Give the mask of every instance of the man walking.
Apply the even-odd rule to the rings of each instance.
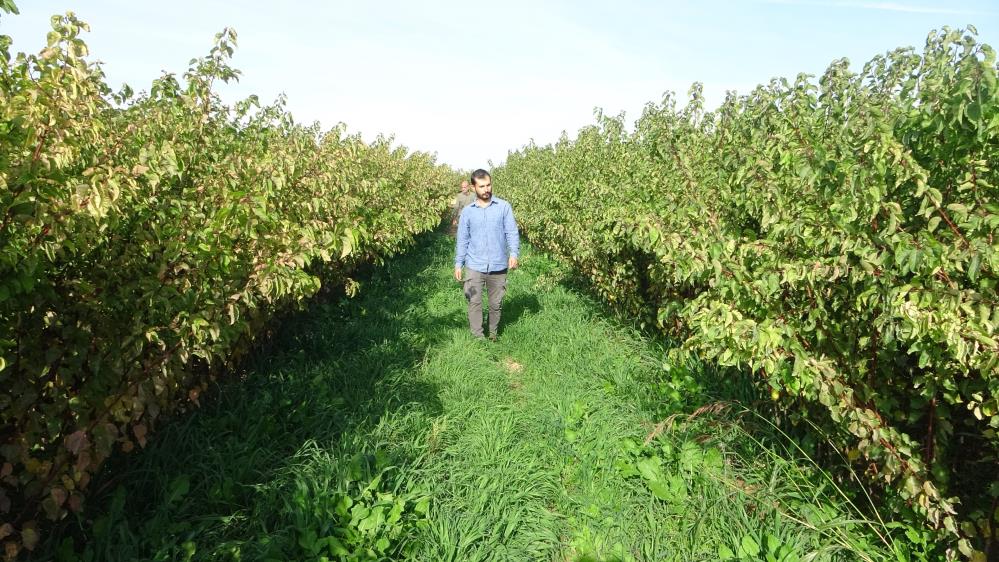
[[[461,188],[460,192],[455,198],[452,203],[452,208],[450,234],[455,237],[457,231],[458,219],[463,209],[474,202],[476,197],[474,193],[469,190],[469,181],[461,181]]]
[[[471,331],[475,338],[484,338],[482,306],[483,291],[488,292],[489,315],[489,340],[496,341],[500,317],[502,300],[506,290],[507,271],[518,267],[519,245],[519,233],[510,204],[506,201],[492,196],[491,174],[479,168],[471,174],[471,183],[476,197],[473,204],[460,211],[458,223],[454,276],[457,281],[464,283],[464,293],[468,303],[468,318]],[[467,269],[463,277],[463,266]]]

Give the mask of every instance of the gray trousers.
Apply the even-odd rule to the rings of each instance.
[[[506,291],[507,275],[507,270],[489,273],[483,273],[466,268],[463,282],[464,288],[464,294],[468,303],[468,318],[471,331],[474,337],[483,337],[483,318],[482,303],[484,290],[488,292],[489,316],[489,328],[491,336],[497,335],[501,312],[501,303]]]

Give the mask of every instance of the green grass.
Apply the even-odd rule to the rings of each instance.
[[[354,299],[316,304],[280,327],[269,345],[248,363],[245,381],[228,381],[204,399],[206,407],[163,427],[144,450],[121,459],[93,488],[98,491],[82,518],[65,522],[35,558],[67,560],[896,560],[890,549],[897,548],[881,523],[871,523],[799,450],[780,447],[779,431],[767,432],[765,424],[739,423],[753,417],[737,404],[703,403],[693,391],[697,366],[665,363],[665,350],[567,286],[565,272],[549,260],[525,248],[523,268],[510,274],[499,343],[472,340],[465,319],[465,301],[451,276],[452,247],[449,238],[427,235],[413,251],[374,271]],[[763,427],[764,435],[746,432],[747,425]]]

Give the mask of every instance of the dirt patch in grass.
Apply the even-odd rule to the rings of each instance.
[[[501,363],[506,371],[511,374],[516,374],[520,373],[523,369],[523,365],[515,361],[511,358],[507,357],[502,360]]]
[[[517,362],[510,357],[506,357],[500,361],[501,365],[508,375],[508,385],[511,391],[519,391],[523,389],[523,384],[518,375],[523,371],[523,365]]]

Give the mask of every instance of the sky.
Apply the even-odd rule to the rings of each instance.
[[[999,48],[999,0],[901,0],[894,2],[832,0],[623,0],[596,2],[585,0],[417,1],[175,0],[15,0],[21,14],[0,16],[0,33],[13,37],[13,51],[37,52],[43,47],[51,15],[72,11],[92,28],[85,36],[92,60],[101,61],[109,83],[116,90],[123,82],[140,92],[164,72],[183,74],[190,59],[208,53],[216,33],[229,26],[238,32],[238,46],[232,64],[243,72],[239,83],[219,90],[228,103],[256,94],[265,102],[286,94],[288,108],[300,123],[320,122],[326,130],[342,122],[369,141],[378,134],[393,135],[396,144],[437,155],[437,161],[465,170],[501,164],[509,153],[532,141],[543,146],[594,122],[594,108],[636,120],[646,102],[658,102],[667,90],[684,98],[692,82],[703,82],[708,107],[718,106],[728,89],[744,93],[776,76],[792,78],[802,72],[820,75],[832,61],[846,56],[858,70],[871,57],[906,45],[921,50],[931,29],[975,25],[981,41]]]

